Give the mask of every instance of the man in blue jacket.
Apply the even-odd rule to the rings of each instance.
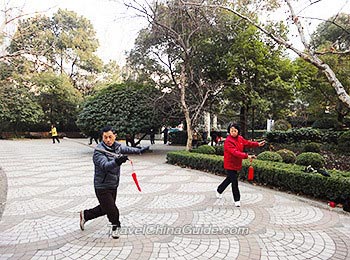
[[[149,147],[137,148],[125,146],[118,142],[116,142],[116,135],[114,130],[111,126],[107,126],[102,129],[102,142],[97,145],[98,150],[95,150],[93,156],[93,160],[95,168],[94,181],[95,194],[99,202],[99,205],[91,209],[80,211],[80,226],[81,230],[84,230],[84,225],[87,221],[106,215],[111,223],[112,227],[112,237],[116,239],[119,238],[118,232],[118,228],[120,228],[119,211],[115,203],[116,199],[120,176],[120,166],[128,160],[127,156],[122,154],[140,154],[149,149]],[[105,150],[116,154],[117,156],[102,152],[101,150]]]

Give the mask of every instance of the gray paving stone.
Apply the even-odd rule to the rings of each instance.
[[[93,149],[63,140],[60,144],[52,145],[50,140],[12,141],[0,139],[0,259],[198,259],[270,259],[349,259],[350,215],[337,209],[331,209],[319,202],[245,183],[240,183],[242,208],[234,208],[232,201],[232,194],[230,188],[225,191],[222,199],[215,198],[215,189],[224,177],[166,164],[165,154],[168,150],[182,149],[182,147],[165,146],[159,142],[151,148],[153,152],[142,155],[130,155],[143,192],[137,190],[130,175],[133,170],[130,164],[123,165],[117,201],[125,231],[117,241],[108,236],[109,231],[107,218],[103,217],[87,223],[85,231],[81,231],[78,224],[80,210],[98,205],[93,188],[93,165],[91,157]]]

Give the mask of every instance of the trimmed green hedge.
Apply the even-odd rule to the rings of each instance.
[[[350,131],[347,131],[343,133],[339,138],[339,149],[343,152],[347,154],[350,154]]]
[[[273,131],[267,132],[266,138],[269,143],[300,143],[301,141],[308,142],[324,142],[336,144],[341,142],[337,141],[341,135],[345,131],[324,130],[309,128],[294,128],[287,131]]]
[[[224,146],[222,145],[218,146],[214,146],[216,151],[217,152],[214,154],[219,155],[223,156],[224,154]]]
[[[303,152],[309,152],[320,153],[321,149],[320,151],[320,144],[313,142],[309,142],[311,143],[307,143],[305,146],[304,145]]]
[[[202,145],[197,148],[194,149],[193,148],[191,152],[195,153],[208,154],[214,154],[216,153],[216,149],[212,146],[206,145]]]
[[[260,160],[267,161],[282,162],[283,160],[283,158],[276,152],[269,151],[265,151],[263,152],[259,154],[258,153],[257,159]]]
[[[197,153],[193,153],[185,151],[173,151],[175,152],[171,152],[167,153],[167,162],[171,164],[175,164],[192,168],[205,171],[209,171],[215,173],[219,173],[224,174],[225,172],[223,166],[223,158],[222,156],[214,155],[203,154]]]
[[[306,152],[298,155],[295,162],[297,165],[301,165],[306,166],[310,165],[315,168],[323,168],[325,164],[325,160],[321,154],[310,152]]]
[[[340,127],[341,125],[342,124],[338,122],[337,119],[333,118],[322,118],[317,120],[312,124],[312,128],[323,129],[336,129]]]
[[[296,193],[300,193],[327,200],[331,200],[341,202],[350,197],[350,172],[329,171],[332,177],[325,177],[320,174],[310,173],[303,172],[304,166],[285,164],[286,163],[264,161],[258,160],[253,160],[253,165],[255,174],[254,179],[257,182],[262,184],[276,187]],[[216,173],[225,173],[223,166],[223,156],[200,154],[192,153],[184,151],[175,151],[167,153],[167,159],[168,163]],[[240,178],[244,180],[247,179],[247,175],[249,164],[248,160],[244,160],[242,170],[240,173]]]
[[[277,153],[281,156],[284,163],[292,164],[295,163],[296,159],[296,156],[294,152],[290,150],[286,149],[280,149],[282,150],[278,150]]]
[[[311,141],[313,142],[321,140],[321,134],[318,130],[310,128],[296,128],[286,131],[272,131],[267,133],[267,142],[286,143],[299,142],[303,140],[307,141]]]

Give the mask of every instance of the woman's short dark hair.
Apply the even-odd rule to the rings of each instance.
[[[239,134],[240,132],[240,125],[238,123],[232,122],[230,123],[229,124],[227,130],[228,134],[229,133],[231,128],[233,127],[237,129]]]

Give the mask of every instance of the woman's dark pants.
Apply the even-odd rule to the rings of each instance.
[[[222,194],[229,184],[231,184],[234,201],[240,201],[240,192],[238,186],[238,181],[237,176],[238,174],[236,170],[226,170],[227,177],[225,179],[218,187],[217,189],[218,193]]]

